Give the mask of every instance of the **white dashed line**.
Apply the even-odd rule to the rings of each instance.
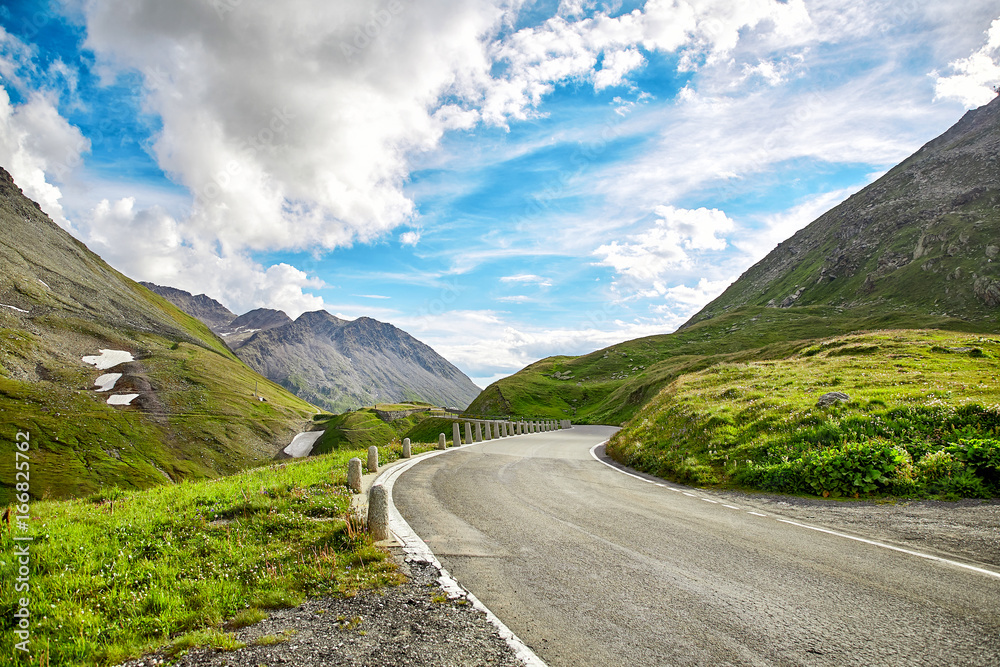
[[[701,500],[714,504],[719,504],[718,501],[713,500],[706,498],[701,498]]]
[[[940,557],[882,543],[830,530],[788,520],[775,518],[776,521],[852,540],[914,556],[961,568],[995,578],[1000,578],[1000,573]],[[621,473],[646,482],[662,485],[652,480],[629,472],[600,459],[596,453],[596,449],[606,443],[601,443],[590,450],[592,457],[599,462]],[[669,491],[680,492],[687,496],[698,497],[694,494],[671,487],[667,487]],[[752,511],[746,511],[747,514],[766,518],[768,514]],[[743,511],[739,507],[726,504],[721,505],[729,509]],[[719,504],[706,498],[700,498],[708,502]]]

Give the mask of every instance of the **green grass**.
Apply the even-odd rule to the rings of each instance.
[[[783,357],[745,361],[726,361],[676,378],[639,412],[608,443],[608,454],[625,464],[679,482],[703,485],[741,486],[775,491],[836,496],[885,495],[952,497],[982,497],[1000,494],[995,466],[1000,465],[1000,399],[1000,341],[985,337],[944,331],[884,331],[803,343]],[[816,407],[817,398],[829,391],[847,392],[851,402],[824,408]]]
[[[394,583],[400,579],[389,559],[348,521],[350,495],[345,485],[347,460],[364,452],[347,451],[249,471],[216,480],[192,482],[140,491],[109,490],[86,499],[34,502],[31,506],[31,643],[33,660],[46,656],[52,665],[108,665],[161,647],[176,654],[196,644],[230,649],[236,646],[227,631],[262,619],[266,609],[297,605],[305,597],[354,594],[357,590]],[[13,535],[5,531],[0,536],[0,577],[6,582],[14,582]],[[6,612],[0,640],[0,657],[15,660],[12,614]],[[0,607],[11,611],[15,600],[13,586],[3,586]],[[383,461],[394,455],[385,447]]]
[[[17,358],[22,365],[42,364],[49,369],[48,379],[27,382],[4,374],[3,367],[16,365],[10,360],[0,367],[0,437],[11,440],[18,431],[30,431],[34,443],[32,489],[34,498],[66,498],[95,492],[102,484],[139,489],[174,481],[214,477],[268,462],[306,424],[316,408],[261,377],[231,355],[212,348],[147,333],[135,333],[132,339],[87,321],[59,320],[59,328],[76,327],[76,334],[100,335],[105,347],[132,350],[152,385],[156,403],[148,409],[107,406],[106,395],[91,390],[93,381],[101,372],[73,357],[55,359],[45,342],[23,333],[15,346],[0,345],[0,352]],[[10,502],[10,460],[0,461],[0,503]],[[266,402],[254,399],[255,383]]]
[[[782,358],[805,342],[862,330],[919,328],[979,332],[992,331],[992,325],[971,323],[946,317],[887,310],[874,307],[849,310],[819,306],[784,309],[749,307],[731,311],[673,333],[631,340],[579,357],[552,357],[541,360],[487,387],[467,409],[467,414],[569,419],[577,424],[622,424],[633,416],[664,387],[685,374],[700,371],[719,363]]]
[[[377,416],[375,408],[364,408],[355,411],[334,415],[317,415],[313,420],[317,429],[321,428],[325,429],[324,435],[319,438],[313,448],[314,454],[322,454],[345,449],[364,449],[372,445],[380,447],[388,443],[401,441],[401,437],[408,437],[408,431],[427,418],[430,413],[422,412],[388,422]],[[399,411],[426,407],[426,404],[398,404],[390,406],[380,404],[377,409]],[[414,443],[422,441],[411,438]],[[436,443],[436,432],[433,439]]]

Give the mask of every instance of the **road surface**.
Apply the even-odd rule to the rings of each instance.
[[[708,493],[672,484],[656,485],[627,475],[596,460],[590,450],[615,431],[609,427],[575,427],[569,430],[488,441],[424,461],[404,472],[394,484],[393,499],[403,517],[462,585],[469,589],[549,665],[1000,665],[1000,574],[946,561],[933,560],[789,523],[776,515],[761,516]]]

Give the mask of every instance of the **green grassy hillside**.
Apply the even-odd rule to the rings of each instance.
[[[780,358],[802,342],[860,330],[888,328],[937,328],[975,332],[991,332],[993,325],[967,322],[952,318],[871,308],[847,310],[830,307],[815,306],[783,309],[756,307],[741,308],[693,325],[675,333],[632,340],[579,357],[549,357],[487,387],[466,412],[470,414],[504,414],[569,419],[577,423],[621,424],[632,416],[664,387],[686,373],[699,371],[718,363]]]
[[[609,455],[625,464],[675,481],[705,485],[735,485],[774,491],[839,496],[878,494],[953,497],[987,497],[1000,494],[1000,339],[943,331],[885,331],[845,336],[792,345],[782,354],[765,359],[725,361],[678,377],[645,405],[608,444]],[[819,396],[832,391],[846,392],[850,401],[817,408]]]
[[[309,420],[316,408],[248,369],[207,326],[121,274],[56,225],[22,194],[5,170],[0,167],[0,264],[0,404],[0,438],[11,443],[19,432],[28,433],[34,446],[30,492],[34,498],[59,498],[90,493],[104,485],[137,488],[200,477],[212,477],[271,460]],[[140,394],[130,406],[107,405],[108,394],[95,391],[94,379],[110,371],[123,373],[114,392]],[[130,352],[135,360],[104,372],[84,363],[81,357],[98,354],[103,348]],[[0,461],[0,505],[9,502],[14,478],[12,457]],[[254,397],[255,385],[266,402]]]
[[[196,644],[228,649],[239,647],[229,632],[265,618],[270,609],[294,606],[307,597],[344,595],[398,581],[398,574],[385,552],[373,546],[349,512],[351,495],[346,486],[347,460],[364,452],[347,450],[332,455],[259,468],[216,480],[180,484],[142,491],[124,491],[115,487],[81,500],[32,502],[27,530],[0,531],[0,579],[12,583],[17,575],[14,536],[31,535],[31,557],[30,596],[30,655],[21,664],[76,666],[110,665],[160,648],[173,657]],[[14,665],[13,613],[18,609],[13,584],[0,589],[5,626],[0,636],[0,655]],[[391,460],[393,452],[382,450],[382,460]]]

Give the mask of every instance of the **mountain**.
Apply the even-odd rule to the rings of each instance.
[[[508,414],[566,418],[585,423],[620,423],[632,417],[662,389],[681,377],[723,363],[785,358],[801,342],[859,331],[881,329],[941,329],[972,332],[996,332],[1000,300],[1000,98],[968,113],[954,126],[877,180],[779,245],[674,333],[628,341],[579,357],[549,357],[487,387],[466,410],[475,414]]]
[[[189,478],[212,477],[271,459],[309,420],[316,409],[245,366],[206,325],[115,270],[52,221],[17,186],[10,175],[0,167],[0,260],[4,268],[0,275],[0,435],[10,443],[18,432],[30,434],[30,489],[33,496],[66,497],[90,493],[103,486],[142,487]],[[12,456],[2,463],[0,503],[9,501],[13,486]],[[102,349],[125,353],[108,368],[85,363],[84,357],[109,359]],[[124,403],[130,394],[136,395],[128,404],[109,405],[109,395]],[[255,384],[266,401],[257,400],[253,393]],[[101,377],[105,390],[94,383]]]
[[[1000,152],[1000,97],[983,107],[969,112],[955,125],[873,183],[792,236],[746,272],[720,296],[692,318],[686,326],[711,318],[728,310],[748,305],[784,307],[823,304],[846,308],[873,305],[892,310],[950,314],[971,321],[995,319],[1000,301]]]
[[[467,376],[425,344],[392,325],[364,317],[351,321],[342,320],[323,310],[304,314],[294,321],[283,326],[257,332],[236,349],[240,358],[263,375],[283,385],[301,397],[332,412],[339,412],[377,403],[416,401],[445,406],[464,407],[479,394],[479,389]]]
[[[224,327],[234,320],[237,316],[220,303],[204,294],[194,295],[186,291],[170,287],[161,286],[148,282],[140,282],[141,285],[165,298],[183,311],[202,321],[214,331],[221,327]]]
[[[217,301],[204,295],[194,296],[183,290],[144,283],[147,287],[208,324],[242,360],[266,377],[280,384],[305,400],[332,412],[340,412],[378,403],[417,401],[448,407],[465,408],[481,391],[467,376],[425,344],[394,326],[364,317],[353,321],[341,320],[324,311],[305,313],[293,322],[284,312],[266,308],[256,309],[237,317]]]

